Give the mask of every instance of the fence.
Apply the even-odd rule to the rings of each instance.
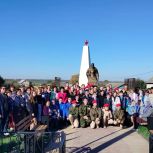
[[[53,153],[51,152],[58,153],[65,153],[66,143],[66,137],[64,132],[16,132],[12,133],[9,133],[9,136],[4,136],[2,132],[0,135],[0,153]]]

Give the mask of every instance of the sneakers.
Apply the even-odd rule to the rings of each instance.
[[[7,133],[4,133],[4,136],[9,136],[11,134]]]

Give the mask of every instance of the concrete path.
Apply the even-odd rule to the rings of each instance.
[[[97,129],[93,129],[95,130],[88,128],[83,129],[81,128],[76,129],[72,129],[69,127],[63,131],[66,133],[66,140],[67,138],[66,145],[66,152],[69,153],[84,153],[88,152],[93,153],[99,153],[97,152],[104,153],[149,153],[148,142],[148,141],[143,138],[135,131],[130,128],[128,129],[121,130],[120,128],[116,127],[109,127],[106,129],[101,129],[103,128]]]

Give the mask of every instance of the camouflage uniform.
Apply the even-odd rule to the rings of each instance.
[[[79,108],[77,107],[72,107],[74,106],[70,107],[69,114],[69,119],[71,124],[73,128],[78,128],[79,126],[79,119],[78,121],[79,113]]]
[[[87,105],[82,104],[79,108],[80,121],[80,125],[82,128],[86,128],[85,127],[90,125],[91,121],[90,116],[90,107]]]
[[[69,114],[70,114],[75,118],[73,119],[78,119],[79,113],[79,108],[77,107],[70,107]]]
[[[124,110],[120,110],[122,109],[118,110],[116,109],[114,113],[114,123],[115,125],[119,124],[123,125],[125,118]]]
[[[96,107],[97,108],[92,107],[90,111],[90,115],[92,123],[91,122],[90,126],[93,130],[95,127],[96,125],[97,127],[98,128],[100,124],[100,120],[102,116],[102,112],[101,109]]]

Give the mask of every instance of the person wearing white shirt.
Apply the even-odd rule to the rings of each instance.
[[[118,104],[121,104],[120,98],[119,97],[115,91],[112,97],[112,106],[113,114],[116,109],[116,105]]]

